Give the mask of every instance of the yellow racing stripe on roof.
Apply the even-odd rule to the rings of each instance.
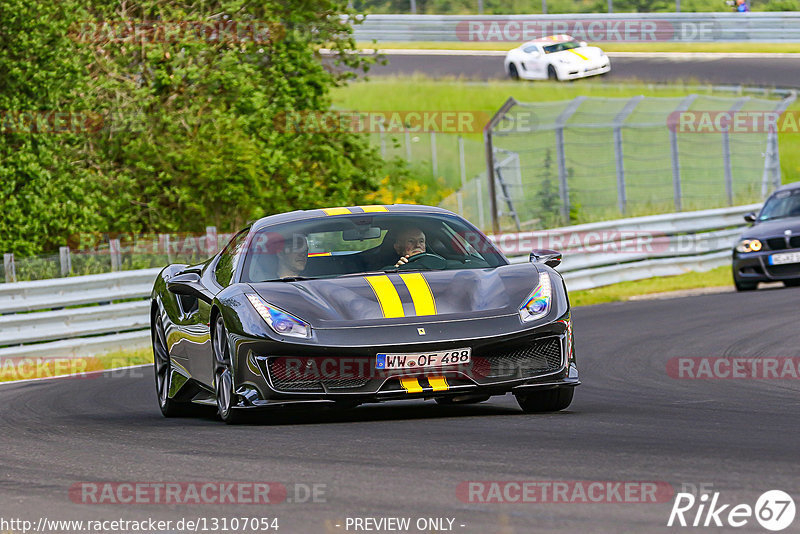
[[[445,376],[428,376],[427,379],[434,392],[435,391],[446,391],[450,388]]]
[[[398,293],[388,276],[384,275],[365,277],[366,280],[372,288],[380,305],[384,318],[405,317],[403,306]]]
[[[381,205],[370,205],[366,206],[359,206],[365,213],[374,212],[387,212],[388,210],[385,206]]]
[[[408,289],[413,301],[415,312],[417,316],[432,315],[437,315],[435,300],[429,285],[422,273],[403,273],[399,275]]]
[[[588,58],[582,54],[578,52],[573,49],[569,49],[567,50],[578,56],[584,60],[588,60]]]
[[[337,215],[350,214],[352,213],[349,208],[343,207],[337,207],[333,208],[324,208],[323,211],[329,216],[333,215]]]
[[[423,391],[423,389],[419,382],[417,378],[409,377],[400,378],[401,386],[409,393],[419,393]]]

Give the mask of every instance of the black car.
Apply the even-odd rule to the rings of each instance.
[[[431,398],[442,404],[479,402],[511,392],[525,412],[564,410],[571,402],[578,380],[567,291],[560,275],[553,269],[562,257],[554,251],[533,251],[530,262],[512,265],[484,234],[459,216],[440,208],[404,205],[318,209],[267,216],[235,235],[220,253],[200,265],[169,265],[158,275],[152,294],[151,326],[159,406],[165,416],[187,414],[197,405],[213,405],[225,422],[236,422],[244,412],[291,406],[351,406],[389,400]]]
[[[745,214],[745,220],[754,224],[742,234],[733,251],[733,275],[736,288],[740,291],[755,290],[760,282],[770,282],[781,281],[787,286],[800,286],[800,181],[779,187],[767,200],[758,214],[752,213]]]

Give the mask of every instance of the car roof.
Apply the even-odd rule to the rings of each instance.
[[[800,187],[800,181],[796,182],[795,182],[783,185],[779,187],[775,190],[775,192],[787,190],[799,189]]]
[[[565,42],[574,40],[574,38],[567,34],[557,34],[543,37],[526,42],[521,46],[523,47],[536,44],[537,45],[541,45],[552,44],[561,42]]]
[[[260,219],[254,223],[250,229],[254,231],[275,224],[320,218],[325,218],[331,216],[371,213],[435,213],[451,215],[456,215],[452,212],[442,208],[432,206],[405,204],[393,204],[391,205],[371,205],[323,208],[295,211],[271,215]]]

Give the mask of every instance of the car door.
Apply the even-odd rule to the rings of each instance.
[[[212,385],[214,373],[213,356],[210,337],[210,314],[211,304],[201,299],[194,299],[190,313],[186,318],[184,328],[187,339],[186,348],[186,355],[192,376],[199,381],[208,385]],[[211,261],[206,264],[201,275],[201,282],[208,290],[210,295],[215,296],[226,287],[231,284],[239,259],[242,255],[249,229],[245,229],[232,238],[223,250]]]
[[[524,49],[526,53],[526,60],[524,61],[525,69],[530,76],[537,79],[545,79],[547,76],[546,62],[544,60],[544,54],[540,47],[533,45]]]

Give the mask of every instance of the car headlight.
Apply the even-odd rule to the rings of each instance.
[[[538,284],[519,309],[520,317],[524,323],[544,317],[550,310],[552,299],[552,287],[550,277],[548,273],[544,272],[540,274],[540,279]]]
[[[311,329],[309,325],[300,319],[278,308],[268,304],[255,294],[246,294],[247,298],[259,314],[275,333],[292,337],[308,338],[311,334]]]
[[[762,243],[757,239],[743,239],[738,243],[736,247],[736,251],[742,253],[757,252],[762,249]]]

